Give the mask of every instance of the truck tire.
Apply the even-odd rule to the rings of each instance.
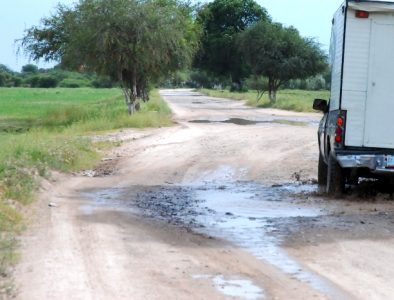
[[[326,191],[328,195],[333,196],[340,196],[344,193],[345,189],[345,176],[344,171],[340,166],[334,157],[330,154],[329,157],[327,167],[327,178]]]
[[[319,154],[318,169],[318,183],[319,187],[325,187],[327,184],[327,176],[328,174],[327,165],[324,161],[323,157],[320,152]]]

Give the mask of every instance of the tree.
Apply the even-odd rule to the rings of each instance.
[[[254,75],[259,76],[264,76],[268,78],[268,90],[271,103],[275,103],[277,90],[286,82],[292,79],[304,79],[317,74],[325,70],[327,64],[325,55],[316,42],[312,39],[302,38],[294,27],[285,27],[278,23],[260,22],[239,35],[237,43],[240,52],[250,67]]]
[[[230,77],[231,82],[240,83],[242,79],[248,75],[248,70],[245,66],[245,62],[241,60],[235,43],[237,34],[258,22],[264,20],[269,20],[268,12],[253,0],[216,0],[200,8],[197,20],[201,24],[203,31],[202,46],[196,57],[195,66],[213,73],[218,76],[226,76]]]
[[[0,87],[4,87],[6,84],[7,79],[7,75],[4,73],[0,72]]]
[[[31,64],[27,64],[27,65],[22,66],[22,73],[25,74],[34,74],[38,73],[38,67],[35,65]]]
[[[15,79],[16,74],[10,69],[6,66],[2,64],[0,64],[0,87],[9,87],[14,86]]]
[[[34,60],[44,59],[60,61],[63,67],[76,70],[91,70],[96,72],[100,75],[107,75],[114,81],[119,82],[123,90],[129,113],[134,112],[138,99],[148,99],[148,84],[162,76],[184,67],[190,63],[198,44],[199,31],[191,15],[192,11],[188,5],[177,0],[80,0],[78,4],[71,8],[59,5],[53,17],[43,19],[41,27],[32,27],[26,33],[25,37],[21,40],[21,44]]]
[[[0,64],[0,72],[11,74],[15,73],[9,68],[5,65],[4,64]]]

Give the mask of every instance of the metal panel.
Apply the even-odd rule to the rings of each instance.
[[[339,109],[340,101],[341,90],[342,68],[343,44],[344,33],[345,19],[344,10],[343,8],[345,4],[337,10],[334,16],[332,30],[330,50],[330,62],[332,70],[331,91],[330,106],[330,110],[334,110]]]
[[[343,99],[347,101],[345,101],[344,109],[347,110],[346,124],[346,128],[345,145],[350,146],[359,147],[363,145],[364,139],[364,130],[365,110],[365,106],[366,92],[358,91],[343,91]]]
[[[342,105],[340,109],[347,110],[347,118],[345,144],[347,146],[362,146],[364,141],[365,104],[366,100],[368,83],[369,69],[371,23],[371,19],[361,19],[355,18],[355,11],[349,8],[347,13],[346,38],[343,74],[343,84]]]
[[[356,10],[362,10],[370,12],[393,12],[394,10],[394,1],[372,1],[370,2],[367,1],[363,2],[349,2],[348,6]]]
[[[372,24],[371,49],[371,54],[368,87],[366,109],[364,145],[369,147],[390,148],[394,148],[394,133],[393,135],[394,121],[393,115],[394,109],[394,61],[393,57],[394,49],[394,16],[391,14],[379,14],[374,19]]]

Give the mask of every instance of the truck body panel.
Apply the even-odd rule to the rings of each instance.
[[[334,15],[332,39],[330,52],[332,69],[332,81],[330,105],[330,111],[343,110],[347,112],[346,123],[346,132],[344,140],[344,146],[355,147],[394,148],[394,135],[390,133],[390,128],[394,128],[394,119],[391,115],[394,110],[394,61],[393,57],[394,51],[394,1],[364,1],[358,2],[346,1]],[[356,18],[356,10],[369,11],[369,18]]]
[[[371,31],[370,65],[368,87],[366,108],[365,111],[365,123],[364,146],[369,147],[390,148],[394,148],[394,135],[392,131],[394,124],[393,111],[394,113],[394,61],[393,57],[394,51],[394,15],[378,15],[372,20]]]
[[[330,102],[316,98],[312,107],[325,113],[318,128],[319,153],[318,174],[318,183],[325,186],[326,192],[330,194],[335,194],[344,192],[347,183],[358,183],[359,177],[388,177],[394,184],[394,119],[392,115],[394,111],[394,0],[388,1],[346,0],[335,13],[333,21],[330,51],[330,61],[332,74]]]

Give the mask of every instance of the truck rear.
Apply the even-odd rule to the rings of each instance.
[[[358,1],[346,0],[335,14],[332,23],[332,34],[330,50],[330,62],[332,70],[331,94],[329,103],[323,100],[315,99],[314,108],[324,112],[324,116],[320,124],[318,132],[319,146],[320,151],[318,177],[319,184],[324,185],[328,193],[339,193],[343,191],[347,182],[357,182],[359,177],[375,177],[384,176],[391,179],[394,175],[394,1]]]

